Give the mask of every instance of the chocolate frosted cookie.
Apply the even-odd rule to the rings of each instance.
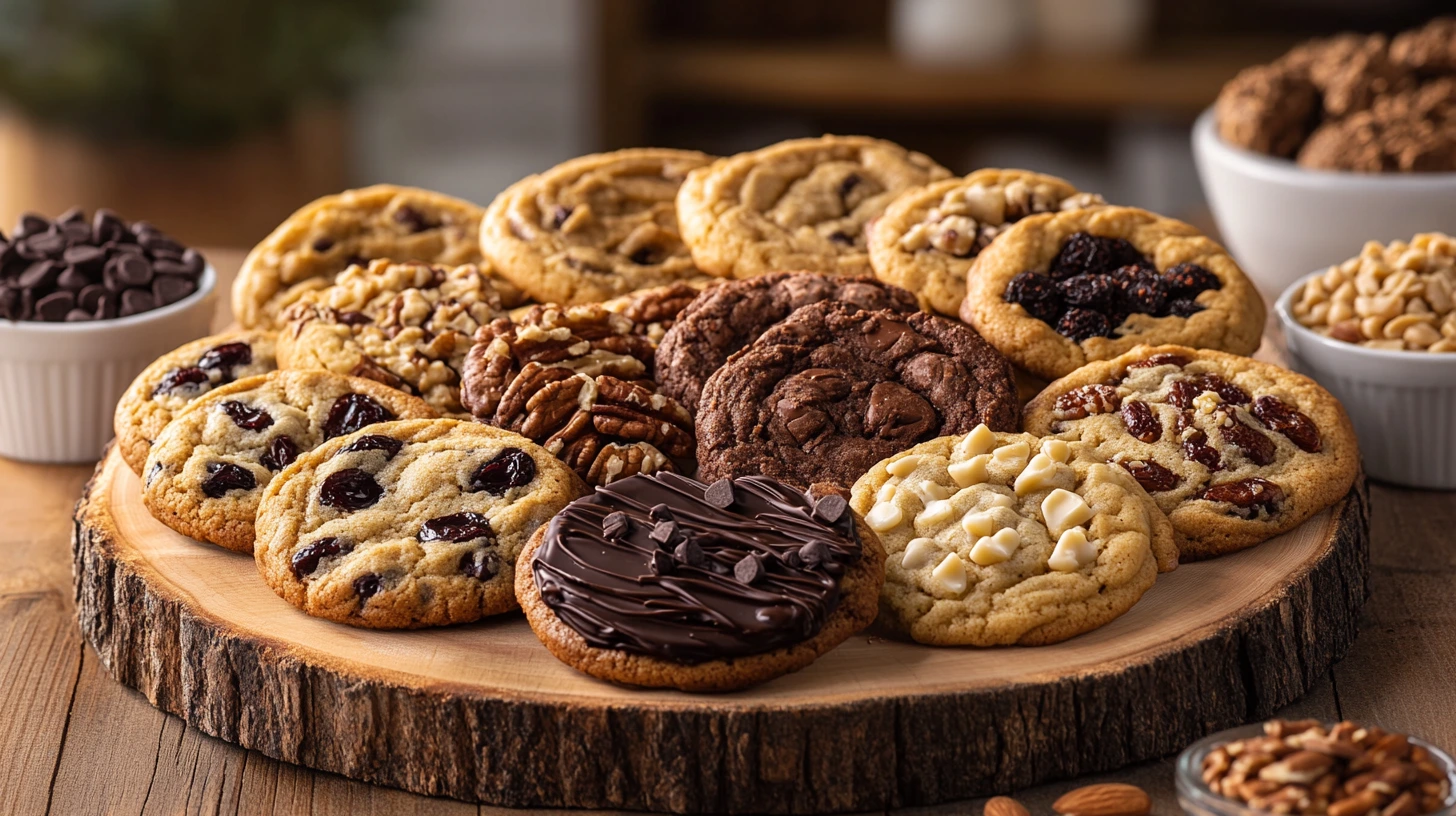
[[[920,312],[908,315],[887,311],[864,311],[842,302],[826,301],[801,308],[719,369],[706,383],[698,413],[698,462],[701,479],[760,474],[803,488],[821,482],[847,488],[876,462],[927,439],[966,432],[981,423],[1006,431],[1019,430],[1019,410],[1011,370],[1006,360],[964,324]]]
[[[253,552],[254,520],[259,499],[274,476],[295,461],[299,456],[331,438],[349,434],[370,425],[399,418],[434,417],[434,411],[421,400],[373,381],[318,370],[276,371],[238,381],[210,392],[176,415],[155,442],[143,466],[143,499],[153,517],[182,534],[241,552]]]
[[[409,628],[464,623],[517,608],[513,590],[517,557],[532,534],[587,488],[573,473],[543,449],[518,435],[473,422],[443,419],[388,422],[331,441],[300,457],[296,465],[267,488],[258,509],[256,561],[264,581],[286,600],[311,615],[367,628]]]
[[[843,277],[814,273],[775,272],[757,278],[720,284],[693,302],[679,316],[675,325],[666,333],[656,353],[656,378],[662,392],[678,400],[691,411],[697,410],[704,383],[735,352],[753,343],[759,336],[800,307],[827,300],[839,300],[869,311],[886,310],[907,313],[917,311],[916,301],[912,293],[869,277]]]
[[[952,175],[930,158],[887,141],[865,137],[828,135],[817,138],[792,140],[726,158],[692,172],[678,194],[677,207],[682,234],[699,269],[719,277],[748,278],[783,269],[819,271],[834,274],[870,275],[871,271],[864,228],[901,192]]]
[[[725,479],[709,485],[670,473],[624,479],[570,505],[530,540],[516,577],[516,593],[534,632],[558,659],[585,673],[611,682],[694,691],[723,691],[747,687],[804,667],[874,620],[884,574],[882,545],[837,495],[816,500],[764,477]]]
[[[598,302],[639,289],[701,276],[679,234],[674,198],[688,172],[709,163],[714,157],[694,151],[644,148],[583,156],[522,180],[501,193],[490,206],[481,225],[480,247],[496,268],[535,300],[563,304]]]
[[[237,380],[268,373],[276,368],[275,355],[276,333],[263,331],[240,331],[205,337],[182,346],[160,357],[139,374],[117,404],[114,420],[117,447],[123,459],[133,471],[140,475],[153,442],[175,415],[192,401],[218,387]]]

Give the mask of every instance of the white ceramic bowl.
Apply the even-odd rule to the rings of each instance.
[[[1456,354],[1372,349],[1326,337],[1300,325],[1291,312],[1294,299],[1306,281],[1325,272],[1321,270],[1301,277],[1282,294],[1275,307],[1283,328],[1291,367],[1314,379],[1342,401],[1355,427],[1366,472],[1376,479],[1421,488],[1456,490]]]
[[[32,462],[83,462],[97,460],[112,433],[114,407],[131,381],[155,358],[185,342],[207,334],[214,311],[216,273],[209,265],[199,279],[197,291],[180,301],[152,311],[113,320],[66,323],[0,321],[0,456]]]
[[[1288,160],[1272,158],[1226,144],[1217,134],[1212,107],[1199,116],[1193,130],[1192,143],[1199,176],[1226,246],[1263,294],[1272,300],[1308,270],[1326,267],[1357,255],[1366,240],[1405,240],[1424,231],[1456,232],[1456,173],[1380,174],[1307,170]]]

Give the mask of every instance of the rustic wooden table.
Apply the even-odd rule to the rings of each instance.
[[[205,735],[150,706],[139,694],[111,680],[94,651],[83,641],[74,620],[69,539],[73,505],[92,469],[91,465],[41,466],[0,460],[0,814],[179,813],[272,814],[512,814],[520,811],[425,798],[283,763]],[[1289,717],[1350,718],[1417,734],[1449,749],[1456,748],[1456,548],[1456,494],[1399,489],[1372,484],[1372,594],[1354,650],[1312,692],[1285,712]],[[1171,758],[1096,778],[1043,786],[1016,794],[1035,813],[1050,813],[1050,803],[1063,791],[1090,781],[1128,781],[1152,793],[1157,814],[1177,814]],[[961,803],[904,812],[922,814],[979,813],[979,803]],[[237,255],[213,255],[218,270],[235,271]],[[229,319],[220,302],[219,323]]]

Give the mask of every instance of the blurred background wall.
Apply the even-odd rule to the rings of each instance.
[[[1107,197],[1208,224],[1186,142],[1188,125],[1241,67],[1275,57],[1304,37],[1343,30],[1396,31],[1452,9],[1449,0],[543,0],[50,0],[0,0],[0,225],[29,208],[55,215],[71,205],[115,207],[130,218],[149,218],[190,243],[247,247],[307,199],[345,187],[386,180],[435,188],[484,203],[511,181],[579,153],[642,144],[689,147],[725,153],[821,132],[863,133],[895,139],[963,172],[982,166],[1022,166],[1062,175]]]

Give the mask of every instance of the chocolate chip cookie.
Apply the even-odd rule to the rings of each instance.
[[[818,138],[792,140],[726,158],[692,172],[678,194],[677,207],[682,234],[699,269],[719,277],[750,278],[776,270],[803,270],[852,275],[871,274],[864,226],[882,213],[894,197],[908,190],[952,175],[928,157],[887,141],[865,137],[828,135]]]
[[[680,236],[674,200],[684,179],[691,170],[708,164],[714,157],[694,151],[642,148],[579,157],[520,181],[501,193],[487,210],[480,233],[481,250],[504,275],[537,301],[566,304],[598,302],[636,290],[701,276]]]
[[[1023,170],[986,168],[962,178],[941,181],[904,192],[868,227],[868,245],[871,263],[877,278],[914,291],[924,309],[955,317],[965,294],[967,273],[979,253],[1009,225],[1031,214],[1079,209],[1106,203],[1098,194],[1081,192],[1061,178]]]
[[[278,355],[282,368],[318,368],[370,379],[420,397],[442,414],[464,414],[459,398],[460,374],[475,331],[502,314],[502,301],[490,281],[475,264],[453,267],[375,260],[366,268],[354,265],[339,275],[332,286],[307,293],[284,312],[285,329],[280,333]]]
[[[276,333],[264,331],[240,331],[205,337],[186,344],[158,358],[138,375],[117,404],[114,420],[117,447],[123,459],[133,471],[140,475],[153,442],[175,415],[192,401],[219,386],[272,371],[276,368],[275,355]]]
[[[888,552],[882,606],[890,623],[921,643],[958,646],[1043,645],[1061,641],[1104,625],[1130,609],[1153,584],[1157,574],[1177,567],[1177,552],[1171,525],[1142,488],[1122,469],[1105,461],[1088,443],[1039,438],[1031,434],[999,434],[982,425],[963,436],[948,436],[925,442],[875,465],[852,489],[852,506],[881,537]]]
[[[258,508],[256,562],[264,581],[284,599],[313,616],[367,628],[411,628],[466,623],[516,608],[513,586],[518,555],[534,531],[587,489],[578,478],[545,450],[518,435],[473,422],[443,419],[387,422],[332,440],[301,456],[295,466],[268,487]]]
[[[679,316],[675,325],[665,334],[656,354],[656,378],[662,392],[684,404],[691,412],[697,410],[705,381],[734,353],[753,343],[759,336],[800,307],[827,300],[844,301],[867,311],[886,310],[907,313],[917,311],[916,299],[910,292],[870,277],[832,276],[819,273],[777,272],[751,279],[722,283],[693,302]]]
[[[624,479],[571,504],[531,539],[516,576],[516,593],[536,635],[560,660],[587,674],[612,682],[689,691],[724,691],[746,687],[803,668],[875,619],[885,557],[877,538],[836,494],[816,500],[765,477],[724,479],[709,485],[671,473]]]
[[[143,465],[144,503],[155,518],[182,534],[244,553],[253,551],[255,515],[259,499],[274,476],[322,442],[386,420],[433,417],[436,413],[422,400],[372,381],[319,370],[295,370],[250,377],[216,389],[186,406],[160,434]]]
[[[1291,529],[1347,494],[1359,468],[1358,446],[1349,419],[1337,400],[1312,380],[1273,365],[1220,352],[1176,346],[1140,347],[1116,358],[1088,365],[1053,383],[1025,407],[1026,427],[1031,433],[1083,440],[1138,480],[1170,518],[1179,535],[1181,556],[1190,561],[1249,547]]]
[[[961,317],[1018,366],[1049,380],[1063,376],[1090,361],[1111,359],[1140,344],[1168,342],[1247,355],[1259,347],[1265,320],[1264,300],[1223,248],[1190,225],[1135,208],[1109,206],[1025,217],[997,238],[979,257],[969,275],[967,295],[960,308]]]
[[[1008,432],[1019,429],[1018,405],[1010,367],[1005,359],[965,325],[922,312],[906,315],[890,311],[866,311],[839,301],[824,301],[799,309],[721,367],[705,384],[698,415],[698,476],[706,480],[760,474],[803,489],[821,482],[847,488],[876,462],[927,439],[966,432],[982,423]]]

